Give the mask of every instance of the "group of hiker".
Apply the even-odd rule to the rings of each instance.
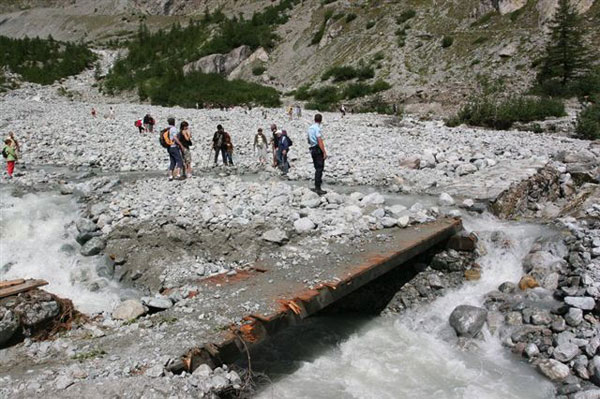
[[[137,119],[134,124],[134,126],[138,128],[140,134],[142,134],[146,132],[151,133],[154,131],[155,120],[154,119],[150,114],[146,114],[143,118]]]
[[[175,125],[175,119],[171,117],[167,119],[168,127],[161,130],[159,138],[161,145],[167,149],[169,156],[168,180],[182,180],[192,176],[192,159],[191,154],[192,140],[190,127],[188,122],[184,121],[180,123],[179,130]],[[266,165],[270,150],[272,154],[272,166],[278,168],[285,177],[290,169],[288,157],[293,142],[285,130],[278,129],[277,125],[273,124],[270,126],[271,134],[270,140],[265,135],[262,128],[258,128],[257,132],[254,137],[253,149],[259,165]],[[314,124],[310,126],[307,132],[307,138],[312,159],[315,170],[315,186],[314,191],[321,196],[326,193],[322,188],[322,176],[327,155],[321,130],[322,114],[315,114]],[[214,154],[214,166],[218,166],[218,159],[220,154],[224,166],[234,166],[233,157],[234,147],[231,136],[220,123],[213,135],[210,147]]]

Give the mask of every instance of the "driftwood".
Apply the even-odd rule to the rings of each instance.
[[[47,285],[49,283],[44,280],[28,280],[18,279],[20,280],[0,281],[0,298],[4,298],[28,291],[38,287]]]

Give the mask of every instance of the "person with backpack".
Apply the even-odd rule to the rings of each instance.
[[[323,136],[321,132],[322,114],[316,114],[314,118],[314,124],[310,126],[307,132],[307,138],[310,152],[315,170],[315,187],[313,191],[319,195],[323,195],[328,193],[321,188],[322,182],[322,175],[324,170],[325,162],[327,158],[327,154],[324,143]]]
[[[143,119],[143,125],[145,130],[149,132],[152,132],[151,128],[150,130],[151,118],[150,114],[146,114]]]
[[[2,151],[2,156],[6,159],[7,165],[7,169],[8,179],[12,179],[16,162],[18,158],[18,153],[17,155],[18,148],[18,144],[14,138],[14,134],[11,132],[9,138],[5,139],[4,144]]]
[[[257,133],[254,139],[254,151],[257,155],[258,161],[260,165],[266,165],[266,158],[268,146],[268,142],[266,137],[263,133],[263,129],[259,128]]]
[[[182,156],[183,146],[178,138],[179,132],[175,125],[175,119],[171,117],[168,120],[168,126],[161,134],[162,139],[161,142],[164,141],[164,144],[168,146],[167,150],[169,155],[170,161],[168,172],[168,181],[177,180],[182,180],[186,178],[181,175],[183,164]]]
[[[144,133],[145,129],[143,125],[143,123],[142,119],[137,119],[134,124],[138,129],[140,134]]]
[[[279,167],[283,175],[287,175],[290,166],[288,161],[288,157],[289,149],[292,145],[292,140],[288,136],[286,130],[282,130],[279,135],[278,148],[278,161]]]
[[[192,175],[192,169],[191,165],[192,161],[190,148],[192,147],[191,134],[188,121],[184,121],[180,123],[179,140],[182,146],[182,150],[184,169],[184,175],[189,179]]]
[[[233,164],[231,155],[233,151],[233,146],[231,142],[231,138],[229,134],[224,130],[223,126],[219,124],[216,131],[213,136],[212,147],[215,152],[214,161],[214,166],[217,166],[218,162],[218,157],[219,153],[221,153],[224,165],[228,165],[228,160],[232,166]],[[228,151],[230,148],[231,152]]]
[[[270,143],[272,147],[273,157],[273,167],[277,167],[278,165],[278,160],[277,155],[278,147],[277,147],[279,139],[279,135],[282,131],[278,130],[276,124],[272,124],[270,127],[272,133],[272,137]]]

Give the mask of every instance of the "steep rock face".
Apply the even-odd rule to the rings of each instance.
[[[199,71],[205,73],[216,73],[218,74],[227,75],[233,71],[245,60],[253,53],[249,46],[241,46],[226,54],[213,54],[202,58],[194,62],[188,64],[184,66],[184,74],[188,74],[195,71]]]
[[[493,2],[496,3],[495,7],[502,15],[510,13],[520,9],[527,4],[527,0],[500,0]]]

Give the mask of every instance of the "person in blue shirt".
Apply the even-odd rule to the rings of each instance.
[[[310,126],[307,133],[307,137],[315,171],[315,187],[313,191],[320,195],[328,193],[322,189],[322,177],[327,156],[327,153],[325,148],[323,136],[321,132],[322,114],[316,114],[314,118],[314,124]]]
[[[181,143],[178,138],[179,130],[175,126],[175,119],[171,117],[168,120],[169,135],[170,145],[168,149],[169,159],[170,157],[170,163],[168,171],[168,180],[171,181],[174,179],[177,180],[182,180],[185,178],[181,176],[181,172],[183,168],[183,160],[181,151],[183,147]]]

